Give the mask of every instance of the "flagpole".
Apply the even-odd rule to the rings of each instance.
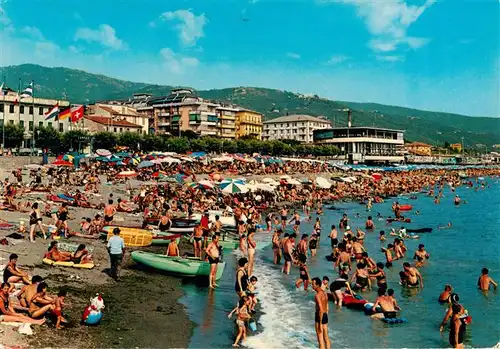
[[[17,95],[18,101],[18,124],[20,124],[20,115],[21,99],[21,85],[22,81],[20,77],[19,79],[18,92],[18,97]]]
[[[3,104],[2,123],[2,155],[4,154],[5,144],[5,115],[6,111],[5,104],[5,94],[4,90],[5,86],[5,76],[3,76],[3,78],[2,91],[1,91],[3,99],[2,106]]]
[[[33,128],[32,133],[32,156],[33,156],[35,149],[35,105],[34,101],[35,97],[35,86],[34,81],[33,79],[31,83],[32,87],[32,112],[33,110],[32,117]]]

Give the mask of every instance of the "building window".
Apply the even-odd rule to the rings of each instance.
[[[20,120],[19,123],[22,128],[24,128],[24,120]]]
[[[54,127],[52,125],[52,122],[48,122],[48,127],[50,128]]]
[[[59,123],[59,132],[63,132],[64,131],[64,127],[63,123]]]
[[[19,108],[21,109],[19,109],[20,111],[19,112],[20,114],[24,114],[24,108],[25,110],[24,106],[21,105]]]
[[[39,128],[43,127],[43,121],[40,121],[38,126]]]
[[[34,114],[34,111],[33,106],[30,106],[29,109],[29,114],[32,115]]]
[[[120,128],[119,131],[120,133],[123,132],[123,128]]]
[[[4,104],[0,104],[0,112],[3,113],[4,111]]]
[[[34,125],[33,121],[29,121],[29,131],[33,131]]]
[[[12,125],[14,124],[14,120],[9,120],[9,124]]]
[[[14,105],[12,104],[10,105],[9,106],[9,113],[13,114],[14,112]]]
[[[44,113],[44,108],[43,107],[39,107],[39,115],[43,115]]]
[[[114,127],[114,133],[117,133],[117,129],[118,128]]]

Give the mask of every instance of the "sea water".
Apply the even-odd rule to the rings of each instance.
[[[359,227],[364,231],[364,223],[368,215],[374,216],[376,229],[365,236],[365,246],[371,257],[377,261],[385,261],[381,248],[394,239],[389,234],[390,227],[401,228],[401,223],[386,224],[385,220],[377,221],[375,217],[378,211],[383,217],[391,215],[391,206],[394,201],[413,205],[413,211],[404,214],[413,220],[403,226],[410,228],[433,227],[433,233],[421,234],[419,239],[406,240],[408,251],[405,260],[394,262],[393,267],[386,270],[389,287],[394,289],[396,298],[402,309],[401,315],[409,321],[405,324],[390,325],[372,319],[360,311],[337,307],[329,302],[329,332],[333,347],[359,348],[394,347],[448,347],[448,328],[440,334],[439,325],[445,314],[446,306],[438,304],[437,299],[445,284],[451,284],[460,297],[461,304],[466,308],[473,319],[467,330],[465,345],[469,347],[492,347],[500,340],[500,326],[498,320],[500,309],[499,295],[495,290],[484,293],[477,289],[477,280],[483,267],[489,268],[491,277],[496,281],[500,281],[500,240],[498,232],[500,225],[500,185],[497,178],[485,178],[490,187],[478,191],[464,187],[458,188],[455,194],[447,187],[440,204],[434,204],[432,198],[420,193],[415,201],[405,197],[389,199],[384,203],[375,205],[370,212],[364,206],[356,203],[338,203],[334,205],[338,210],[325,210],[325,214],[320,217],[322,224],[322,235],[317,256],[308,260],[308,266],[312,277],[328,276],[332,282],[337,276],[332,263],[325,260],[325,256],[330,253],[329,229],[332,224],[337,225],[343,213],[349,214],[351,229]],[[272,265],[272,250],[267,248],[257,252],[254,274],[258,277],[258,332],[248,331],[248,339],[243,345],[250,348],[317,348],[314,326],[314,291],[295,290],[294,282],[298,276],[298,269],[294,266],[290,275],[280,273],[281,266]],[[218,289],[214,291],[190,282],[184,285],[186,294],[181,301],[186,305],[190,318],[197,326],[190,341],[190,348],[230,348],[236,334],[234,318],[228,319],[227,315],[236,306],[237,298],[234,288],[235,272],[239,252],[225,253],[226,267]],[[424,244],[431,257],[420,270],[424,279],[424,288],[408,290],[399,285],[399,272],[404,261],[411,261],[418,244]],[[374,281],[373,291],[361,293],[363,297],[371,301],[375,300],[377,287]],[[312,225],[304,222],[299,229],[301,233],[311,234]],[[389,240],[382,244],[378,239],[380,229],[385,231]],[[466,203],[457,206],[453,205],[453,198],[457,193]],[[270,233],[259,233],[258,239],[271,241]],[[449,222],[454,226],[450,229],[437,230]]]

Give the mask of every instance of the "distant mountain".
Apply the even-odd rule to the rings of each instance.
[[[445,142],[458,143],[463,136],[466,146],[500,144],[500,118],[482,117],[472,117],[456,114],[434,112],[380,104],[333,101],[313,95],[305,95],[273,89],[250,87],[231,88],[197,91],[201,97],[234,103],[263,113],[266,120],[287,114],[305,114],[328,117],[336,126],[347,126],[347,108],[353,109],[353,125],[374,126],[406,130],[406,139],[413,141],[420,141],[435,145],[441,145]],[[36,81],[35,95],[51,98],[67,98],[74,103],[90,103],[100,100],[130,98],[134,92],[147,92],[156,95],[167,95],[173,87],[132,82],[66,68],[49,68],[31,64],[0,68],[0,76],[5,76],[7,86],[17,90],[20,77],[25,86],[32,80]]]

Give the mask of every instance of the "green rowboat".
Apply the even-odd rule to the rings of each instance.
[[[208,277],[210,272],[210,263],[194,258],[171,257],[163,255],[141,251],[133,251],[131,254],[132,259],[136,262],[158,270],[189,277],[199,277],[201,276]],[[218,264],[216,276],[216,280],[219,280],[222,276],[226,264],[222,262]]]

